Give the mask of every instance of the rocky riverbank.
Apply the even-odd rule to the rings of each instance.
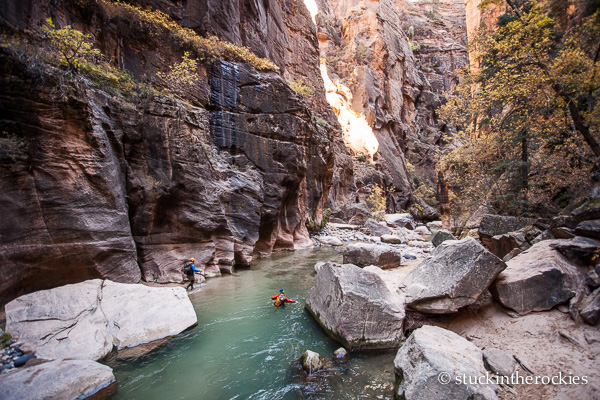
[[[316,244],[330,243],[332,237],[346,244],[343,264],[321,262],[314,266],[317,273],[316,282],[307,299],[306,307],[329,335],[349,349],[399,348],[395,364],[397,397],[409,399],[462,399],[471,396],[487,399],[552,398],[600,398],[600,326],[600,255],[599,226],[600,207],[594,198],[568,214],[546,221],[486,214],[481,216],[477,227],[461,240],[432,223],[435,247],[414,247],[405,234],[426,231],[405,216],[386,216],[385,222],[369,220],[362,225],[336,225],[313,238]],[[504,377],[508,383],[463,385],[456,380],[463,376],[487,376],[497,380]],[[408,248],[415,249],[425,259],[411,264],[405,264],[404,251]],[[391,255],[381,262],[383,247],[399,257]],[[397,244],[385,243],[389,235],[400,237]],[[515,373],[528,380],[526,384],[514,379]],[[402,220],[403,227],[393,226],[392,219]],[[355,255],[357,246],[361,248],[360,256]],[[559,385],[553,382],[564,377]]]

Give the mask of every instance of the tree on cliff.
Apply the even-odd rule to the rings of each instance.
[[[471,45],[479,68],[464,72],[463,79],[456,92],[441,111],[442,116],[462,127],[459,140],[463,145],[443,158],[442,162],[449,171],[451,185],[470,195],[472,200],[493,205],[498,211],[527,213],[534,206],[544,207],[568,193],[575,187],[588,180],[594,160],[600,157],[598,134],[600,123],[600,110],[598,106],[600,82],[600,11],[589,15],[577,8],[568,16],[568,23],[555,21],[551,1],[544,5],[534,2],[519,2],[520,7],[511,0],[508,13],[499,19],[499,26],[494,30],[481,28]]]

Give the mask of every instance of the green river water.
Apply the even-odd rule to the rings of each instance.
[[[200,291],[190,296],[198,316],[198,325],[167,342],[147,355],[134,359],[110,362],[119,385],[114,399],[266,399],[393,399],[393,359],[396,352],[366,353],[352,353],[346,363],[331,361],[328,369],[307,378],[296,361],[307,348],[328,357],[340,346],[325,334],[304,307],[306,297],[315,280],[314,265],[317,261],[341,261],[341,256],[330,248],[281,253],[256,261],[251,269],[238,271],[235,275],[207,280]],[[269,298],[283,287],[287,296],[300,302],[277,309]]]

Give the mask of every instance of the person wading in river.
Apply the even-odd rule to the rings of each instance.
[[[286,297],[283,289],[280,289],[280,293],[273,296],[271,296],[271,300],[275,300],[274,305],[278,307],[280,306],[284,306],[286,302],[287,303],[297,303],[297,301],[293,300],[290,299]]]
[[[195,260],[196,259],[192,258],[189,260],[191,261],[184,264],[184,272],[190,280],[190,283],[186,286],[186,290],[187,292],[188,288],[194,289],[193,285],[195,282],[195,274],[196,272],[200,273],[202,271],[196,269],[194,264]]]

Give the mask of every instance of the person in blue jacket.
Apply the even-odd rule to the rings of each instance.
[[[195,259],[191,257],[190,262],[189,262],[184,265],[184,272],[188,277],[190,279],[190,283],[186,286],[186,292],[190,287],[192,291],[194,289],[195,277],[195,272],[199,273],[202,271],[195,268],[195,263],[194,265]]]

